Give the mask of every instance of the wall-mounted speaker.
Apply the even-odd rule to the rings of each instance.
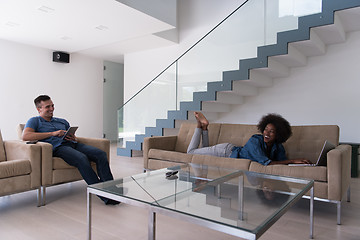
[[[57,52],[53,52],[53,60],[54,62],[65,63],[69,63],[70,61],[70,55],[68,53],[56,51]]]

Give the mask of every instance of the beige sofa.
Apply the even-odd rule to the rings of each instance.
[[[349,199],[351,149],[351,145],[339,145],[339,127],[335,125],[295,126],[292,127],[293,134],[284,145],[288,159],[305,158],[315,163],[325,141],[328,140],[336,145],[336,148],[328,152],[327,157],[327,166],[319,166],[315,167],[301,166],[274,165],[264,166],[256,162],[245,159],[238,159],[199,155],[186,154],[186,152],[192,136],[196,127],[196,123],[183,123],[177,136],[166,136],[145,138],[143,146],[144,164],[144,169],[150,170],[173,166],[185,163],[191,163],[211,165],[252,171],[270,174],[312,179],[315,181],[314,188],[314,193],[315,199],[336,203],[338,208],[337,221],[340,225],[341,207],[341,202],[346,194],[346,192]],[[256,125],[236,124],[223,124],[215,123],[209,125],[209,137],[210,145],[221,143],[232,143],[238,146],[243,146],[253,134],[258,133]]]
[[[57,157],[53,157],[53,147],[51,144],[44,142],[38,142],[34,145],[41,147],[41,176],[42,198],[42,205],[46,205],[46,187],[81,180],[83,179],[78,169],[68,164],[62,159]],[[89,138],[77,137],[78,142],[96,147],[106,152],[107,153],[108,161],[110,161],[110,141],[106,139]],[[18,124],[17,131],[19,139],[22,139],[22,134],[25,124]],[[92,162],[92,167],[96,172],[96,164]]]
[[[40,146],[27,144],[21,141],[2,141],[1,131],[0,134],[0,196],[37,189],[38,191],[38,206],[41,206],[41,194],[40,190],[41,182],[41,150]]]

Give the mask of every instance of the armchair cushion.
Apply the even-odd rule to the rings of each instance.
[[[54,171],[56,169],[76,169],[75,167],[70,165],[67,163],[61,158],[57,157],[53,157],[53,167]],[[96,167],[96,163],[92,162],[91,161],[91,165],[94,167]]]
[[[74,167],[65,162],[62,158],[56,157],[54,157],[52,158],[53,162],[53,169],[73,169]]]

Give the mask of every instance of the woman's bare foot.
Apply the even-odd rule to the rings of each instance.
[[[200,112],[194,112],[195,117],[198,123],[198,128],[200,128],[200,126],[203,130],[207,130],[207,128],[209,124],[209,123],[205,116]]]

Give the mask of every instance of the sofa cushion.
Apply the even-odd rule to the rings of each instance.
[[[148,165],[148,169],[152,170],[166,168],[182,165],[185,165],[185,163],[178,162],[172,161],[161,160],[155,159],[149,159]]]
[[[0,133],[0,162],[5,161],[6,159],[4,144],[2,139],[1,130]]]
[[[269,174],[274,175],[287,176],[301,178],[311,179],[317,181],[327,182],[327,167],[321,166],[311,167],[313,166],[299,166],[277,165],[271,165],[265,166],[260,164],[256,162],[251,162],[250,164],[249,171],[251,171]]]
[[[218,157],[207,155],[193,155],[193,157],[191,163],[203,165],[217,166],[218,167],[243,170],[248,170],[251,161],[247,159],[240,159],[232,158]]]
[[[325,141],[327,140],[336,145],[338,145],[339,133],[339,127],[335,125],[313,125],[311,126],[292,126],[292,136],[283,144],[285,148],[287,155],[288,159],[293,159],[304,158],[309,160],[314,163],[316,162]]]
[[[180,128],[178,135],[176,144],[175,151],[178,152],[186,153],[192,137],[197,126],[197,124],[195,123],[183,123]],[[219,134],[219,132],[221,124],[213,123],[214,124],[209,124],[208,128],[209,138],[209,145],[211,146],[216,144]]]
[[[217,143],[231,143],[237,146],[244,146],[253,134],[260,133],[257,129],[256,125],[236,124],[222,124],[220,128],[220,132],[219,137],[217,141]]]
[[[11,161],[4,161],[0,163],[0,179],[11,177],[19,176],[22,175],[26,175],[31,173],[31,165],[29,160],[13,160]]]
[[[191,162],[192,156],[194,155],[190,154],[182,153],[178,152],[170,151],[155,149],[150,149],[148,156],[149,156],[149,159],[154,159],[171,161],[187,163]]]

